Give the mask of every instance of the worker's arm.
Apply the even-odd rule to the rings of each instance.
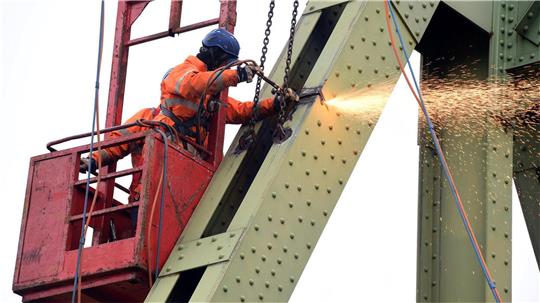
[[[241,124],[246,123],[250,120],[252,115],[254,102],[241,102],[229,96],[226,103],[226,123],[233,124]],[[270,98],[259,101],[257,106],[258,108],[257,116],[257,120],[263,119],[273,114],[274,112],[274,102],[273,98]]]
[[[226,70],[218,76],[208,88],[209,79],[213,78],[216,73],[214,71],[206,72],[197,71],[195,68],[191,69],[177,69],[175,67],[163,81],[162,89],[169,93],[174,94],[191,101],[198,102],[201,95],[206,89],[206,95],[216,95],[225,88],[237,85],[239,80],[238,75],[236,70]]]

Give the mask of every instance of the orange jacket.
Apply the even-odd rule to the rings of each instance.
[[[200,97],[214,73],[213,71],[208,71],[204,62],[194,56],[189,56],[184,62],[176,66],[170,70],[161,83],[161,104],[165,106],[175,114],[179,119],[186,120],[195,116],[196,110],[200,101]],[[241,102],[233,98],[228,97],[225,103],[226,111],[226,123],[233,124],[239,124],[248,122],[251,117],[253,109],[253,102]],[[225,70],[213,83],[206,91],[206,95],[204,101],[206,102],[226,88],[238,85],[238,78],[236,70]],[[273,113],[273,99],[269,98],[258,103],[258,118],[260,119],[268,116]]]

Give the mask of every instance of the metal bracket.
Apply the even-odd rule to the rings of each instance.
[[[183,243],[177,244],[171,253],[169,260],[160,274],[161,277],[200,267],[223,262],[229,261],[244,231],[242,228],[235,230],[212,236]]]

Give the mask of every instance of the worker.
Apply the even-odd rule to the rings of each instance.
[[[208,80],[215,75],[214,70],[238,59],[240,47],[236,38],[230,33],[223,29],[214,29],[207,34],[203,40],[199,52],[196,56],[188,56],[186,60],[168,71],[161,82],[161,101],[159,107],[155,109],[151,108],[143,109],[125,122],[130,123],[142,119],[160,121],[172,126],[185,136],[194,137],[197,133],[195,125],[197,109],[201,99],[201,95],[205,93],[204,102],[205,114],[201,117],[203,122],[198,134],[203,138],[199,142],[205,142],[212,100],[224,89],[242,82],[251,82],[258,68],[251,65],[238,66],[236,70],[230,69],[224,70],[208,88]],[[81,159],[80,172],[87,172],[90,161],[93,171],[97,166],[97,160],[101,159],[102,166],[112,163],[131,153],[133,167],[139,166],[143,163],[142,153],[142,141],[138,141],[104,149],[99,152],[94,152],[89,159]],[[225,101],[226,123],[235,124],[241,124],[250,121],[253,113],[254,102],[241,102],[229,96]],[[260,101],[257,105],[257,118],[261,119],[280,111],[280,102],[274,102],[274,98],[268,98]],[[141,188],[140,173],[131,180],[129,202],[139,201]],[[121,136],[147,130],[141,126],[133,126],[110,133],[113,139]]]

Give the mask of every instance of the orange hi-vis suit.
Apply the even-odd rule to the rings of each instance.
[[[224,89],[239,84],[236,70],[226,70],[219,76],[215,80],[211,86],[207,88],[208,80],[214,75],[214,71],[207,71],[206,64],[194,56],[189,56],[184,62],[174,67],[166,74],[161,83],[161,106],[165,107],[181,120],[186,121],[193,118],[196,114],[201,95],[206,88],[205,104]],[[140,166],[143,162],[141,141],[132,142],[104,149],[98,155],[97,151],[91,156],[95,159],[101,158],[103,164],[107,164],[119,160],[131,152],[133,167]],[[240,124],[248,122],[252,116],[254,102],[241,102],[229,96],[225,101],[226,123],[231,124]],[[161,112],[159,108],[144,108],[127,120],[126,124],[142,119],[160,121],[174,127],[174,121]],[[260,101],[257,106],[257,118],[261,119],[271,115],[274,111],[273,99],[269,98]],[[138,200],[141,186],[140,175],[134,175],[130,188],[130,202]],[[125,135],[147,130],[147,127],[133,126],[132,127],[112,132],[109,138],[115,138]],[[205,135],[203,130],[202,135]]]

